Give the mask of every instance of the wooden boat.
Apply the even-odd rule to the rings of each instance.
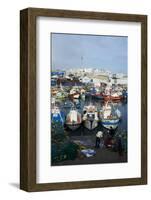
[[[51,91],[51,95],[54,96],[58,93],[58,89],[56,88],[52,88]]]
[[[72,107],[70,111],[67,115],[66,120],[66,124],[71,130],[75,130],[80,127],[80,126],[82,122],[81,114],[73,107],[73,109]]]

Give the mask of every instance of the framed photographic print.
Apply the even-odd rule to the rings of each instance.
[[[147,15],[109,13],[81,11],[28,8],[20,11],[20,101],[20,174],[20,188],[26,191],[37,191],[71,189],[147,184]]]

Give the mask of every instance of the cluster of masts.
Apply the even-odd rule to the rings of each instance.
[[[57,99],[63,99],[68,98],[72,100],[75,99],[80,99],[80,98],[84,101],[87,96],[94,97],[94,98],[106,101],[112,100],[110,101],[120,101],[124,99],[127,99],[127,89],[117,86],[113,88],[113,87],[109,85],[100,87],[89,87],[89,88],[85,86],[86,87],[81,87],[75,86],[71,88],[65,87],[67,88],[63,88],[61,84],[59,88],[55,87],[51,89],[51,96]]]

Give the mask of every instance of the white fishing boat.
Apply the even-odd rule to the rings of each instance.
[[[120,110],[117,108],[115,111],[115,112],[119,119],[121,119],[122,116]]]
[[[86,95],[85,94],[81,94],[81,98],[84,102],[85,100]]]
[[[55,97],[51,97],[51,102],[52,106],[55,106],[55,101],[56,103]]]
[[[90,105],[84,107],[83,112],[83,117],[84,125],[87,129],[91,130],[95,129],[98,125],[98,119],[99,121],[98,117],[98,113],[97,110],[95,106],[90,104]]]
[[[80,127],[80,126],[82,122],[82,118],[80,113],[74,108],[73,107],[67,115],[66,120],[66,124],[71,130],[75,130]]]
[[[115,111],[114,107],[107,102],[100,111],[99,115],[101,120],[101,123],[105,128],[110,129],[116,129],[118,127],[121,116],[121,114],[119,110],[117,108]]]

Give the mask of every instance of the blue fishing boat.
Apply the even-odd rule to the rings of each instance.
[[[113,106],[108,104],[108,101],[102,108],[100,111],[99,115],[100,117],[102,126],[110,130],[111,129],[116,129],[118,127],[121,116],[121,114],[119,110],[115,110]]]
[[[97,87],[93,89],[93,95],[96,99],[103,100],[104,99],[103,94],[101,88],[97,88]]]
[[[122,94],[124,99],[127,99],[128,95],[127,91],[125,90],[124,89]]]
[[[91,89],[89,90],[84,94],[87,96],[92,96],[93,97],[96,93],[96,88],[95,87],[91,87],[93,88],[89,88]]]
[[[63,107],[66,108],[71,108],[74,104],[70,101],[65,101]]]
[[[51,81],[51,86],[56,86],[57,84],[57,80],[52,78]]]
[[[65,116],[63,112],[61,111],[60,111],[59,107],[55,106],[54,107],[53,109],[52,107],[51,119],[53,123],[61,123],[63,126],[65,122]]]
[[[76,109],[80,109],[81,107],[81,103],[79,99],[74,99],[73,102]]]
[[[85,101],[86,93],[85,95],[86,91],[86,90],[82,88],[80,91],[81,94],[80,95],[81,100]]]
[[[96,94],[96,89],[97,88],[93,87],[90,89],[90,95],[93,96]]]

